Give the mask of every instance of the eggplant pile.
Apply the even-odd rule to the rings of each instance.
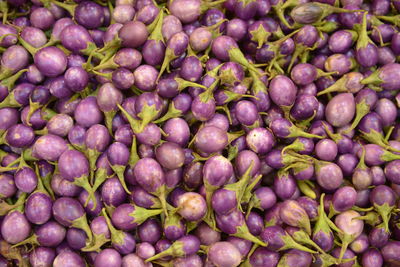
[[[400,267],[400,0],[166,0],[66,0],[2,0],[0,7],[0,266],[65,267],[310,267],[329,266]]]

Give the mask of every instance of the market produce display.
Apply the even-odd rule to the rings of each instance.
[[[361,266],[366,267],[400,267],[400,62],[400,0],[215,0],[120,0],[112,1],[2,0],[0,7],[0,266],[65,267],[274,267]]]

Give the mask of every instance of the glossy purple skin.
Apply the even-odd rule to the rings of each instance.
[[[94,264],[95,267],[117,266],[121,266],[122,262],[122,260],[121,256],[118,252],[117,250],[108,248],[101,251],[96,257]]]
[[[203,69],[200,60],[195,56],[189,56],[184,59],[181,68],[179,72],[180,75],[183,79],[194,82],[198,81],[201,77],[203,73]]]
[[[344,30],[340,30],[335,32],[329,37],[329,50],[330,50],[334,53],[344,53],[348,51],[351,47],[354,42],[353,37],[353,36],[350,31]]]
[[[69,181],[65,179],[61,176],[61,175],[58,174],[54,175],[51,181],[51,185],[52,189],[56,195],[68,197],[73,197],[78,196],[82,189],[76,185]]]
[[[279,253],[270,250],[266,248],[260,247],[258,247],[250,257],[249,259],[251,266],[257,267],[259,266],[272,267],[277,266],[279,259]]]
[[[122,204],[126,200],[127,196],[127,194],[121,184],[118,178],[114,177],[112,178],[108,178],[104,183],[102,187],[101,193],[102,199],[103,200],[105,204],[116,207]]]
[[[145,127],[144,131],[140,133],[136,133],[137,141],[138,139],[139,143],[144,144],[151,146],[155,146],[156,145],[160,142],[161,138],[161,134],[160,129],[156,124],[150,123]]]
[[[286,266],[292,266],[305,267],[310,266],[313,260],[313,258],[311,254],[310,253],[295,249],[291,249],[282,256],[280,261],[288,265]]]
[[[312,83],[317,77],[317,68],[312,65],[308,63],[300,63],[295,66],[291,71],[291,79],[298,85],[306,85]]]
[[[85,144],[88,149],[92,149],[96,151],[103,152],[105,151],[108,146],[110,142],[110,137],[109,133],[107,129],[104,125],[99,124],[95,124],[88,129],[85,134]]]
[[[20,148],[28,147],[34,141],[35,135],[32,128],[23,124],[17,124],[8,128],[5,138],[5,139],[9,145],[13,147]]]
[[[122,48],[115,54],[114,58],[114,62],[121,67],[129,69],[129,70],[133,70],[137,68],[140,64],[142,60],[142,55],[138,50],[131,48]]]
[[[362,265],[366,267],[379,267],[383,266],[383,258],[381,253],[377,249],[371,248],[370,248],[363,254],[362,259]]]
[[[377,103],[375,107],[375,112],[379,115],[380,115],[382,119],[382,123],[384,127],[389,126],[396,120],[397,114],[397,108],[394,103],[390,100],[385,98],[382,98],[377,101]]]
[[[94,2],[88,1],[84,1],[79,4],[75,9],[74,16],[75,20],[81,25],[88,29],[94,29],[100,27],[104,22],[104,12],[101,6],[99,5]]]
[[[349,72],[352,67],[352,63],[350,59],[346,55],[342,54],[334,54],[330,56],[329,56],[326,61],[324,65],[325,70],[329,72],[336,72],[335,76],[342,75],[348,72]]]
[[[226,267],[237,266],[239,265],[241,260],[241,256],[240,251],[236,248],[237,247],[229,242],[223,241],[225,242],[217,242],[211,245],[210,248],[208,252],[208,260],[214,264],[216,266]]]
[[[256,197],[260,202],[260,208],[264,210],[268,209],[274,206],[277,200],[275,192],[270,188],[268,187],[260,187],[254,191],[254,197]]]
[[[144,158],[139,160],[136,164],[134,168],[134,174],[138,183],[149,193],[155,193],[160,187],[164,185],[165,181],[165,176],[163,171],[159,163],[155,160],[151,158]]]
[[[86,235],[84,231],[76,228],[69,228],[67,232],[66,239],[68,243],[69,247],[70,247],[73,249],[79,250],[85,247]]]
[[[124,144],[129,147],[130,147],[132,143],[133,133],[133,132],[129,124],[126,124],[119,127],[118,128],[115,132],[115,140]]]
[[[392,182],[396,184],[400,184],[400,160],[395,160],[390,162],[385,166],[384,171],[387,179]]]
[[[336,191],[333,196],[332,203],[333,206],[336,211],[342,212],[348,210],[355,205],[357,196],[357,194],[356,190],[352,187],[348,186],[344,186]]]
[[[53,216],[57,222],[64,226],[68,227],[71,226],[73,221],[79,218],[85,214],[84,210],[80,203],[75,199],[67,197],[61,197],[56,200],[53,204],[52,210]]]
[[[143,46],[142,50],[143,58],[147,64],[154,66],[161,64],[163,60],[165,53],[165,45],[163,42],[154,40],[147,40]]]
[[[51,46],[40,49],[35,55],[34,58],[34,62],[36,66],[40,71],[43,74],[48,77],[56,77],[61,74],[66,70],[67,64],[67,58],[63,51],[56,47]]]
[[[21,169],[17,170],[14,176],[14,178],[15,184],[18,189],[23,192],[30,193],[36,188],[38,181],[38,179],[34,171],[34,170],[29,167],[22,167]]]
[[[319,141],[318,141],[316,145],[315,146],[315,153],[318,158],[325,161],[333,161],[336,157],[338,152],[338,148],[335,142],[329,139],[323,139]]]
[[[389,187],[385,185],[379,185],[372,190],[370,194],[370,202],[375,205],[381,206],[386,204],[390,206],[396,205],[395,204],[395,199],[396,197],[394,191]]]
[[[140,90],[144,91],[149,92],[154,90],[156,86],[156,82],[158,74],[158,72],[153,66],[149,65],[141,65],[133,72],[135,84]]]
[[[47,43],[47,38],[44,32],[41,30],[37,28],[33,27],[25,27],[21,32],[21,38],[27,42],[29,44],[35,48],[38,48],[42,46]]]
[[[203,164],[200,162],[191,162],[185,166],[183,170],[182,177],[185,186],[186,186],[191,189],[196,189],[201,185],[203,184],[203,172],[202,174],[203,168]]]
[[[30,20],[31,24],[35,27],[43,30],[47,30],[51,28],[51,27],[54,23],[55,19],[51,11],[45,8],[39,7],[31,12],[30,16]]]
[[[31,230],[31,226],[26,218],[24,214],[19,211],[15,210],[8,213],[3,219],[1,223],[1,233],[2,237],[7,243],[12,244],[16,244],[26,239],[29,235]]]
[[[235,106],[235,114],[238,121],[242,124],[249,126],[253,125],[258,119],[259,115],[258,116],[258,111],[256,106],[253,102],[246,100],[240,100]]]
[[[294,193],[295,193],[296,187],[296,183],[292,176],[293,175],[288,174],[286,175],[284,174],[280,176],[278,175],[274,180],[274,191],[277,196],[281,199],[283,200],[291,198]]]
[[[228,137],[227,133],[223,130],[214,126],[207,126],[209,127],[204,127],[198,131],[198,132],[195,138],[195,145],[197,149],[203,152],[208,154],[212,153],[217,152],[225,148],[228,143]]]
[[[251,234],[255,235],[253,236],[259,236],[262,231],[264,227],[264,223],[263,219],[258,213],[254,212],[250,212],[246,221],[247,226]]]
[[[125,267],[146,267],[149,265],[143,261],[144,260],[137,255],[132,253],[127,255],[122,258],[122,266]]]
[[[217,189],[213,194],[211,200],[211,204],[214,211],[215,212],[219,215],[225,215],[229,213],[235,209],[237,205],[236,193],[230,190],[225,189],[221,188],[223,189]]]
[[[400,247],[400,242],[398,241],[389,241],[387,245],[382,248],[381,251],[385,263],[393,264],[394,267],[399,261],[400,260],[399,257],[398,253],[396,253]]]
[[[89,77],[88,73],[81,67],[71,67],[65,72],[64,76],[65,82],[67,86],[71,91],[78,92],[84,90],[87,85],[88,85]]]
[[[199,194],[194,192],[189,192],[182,194],[178,199],[178,206],[179,210],[178,213],[184,218],[189,221],[195,221],[199,220],[204,217],[207,211],[207,205],[205,200],[202,195]]]
[[[122,39],[122,43],[123,47],[136,48],[144,44],[149,34],[144,23],[139,21],[132,21],[127,23],[120,29],[118,35]]]
[[[49,85],[48,85],[50,93],[57,98],[62,99],[69,98],[73,93],[69,88],[67,85],[63,76],[59,76],[49,81]]]
[[[95,97],[91,96],[90,96],[80,101],[80,102],[76,108],[74,113],[74,117],[77,123],[82,126],[85,127],[89,127],[95,124],[97,124],[101,122],[103,118],[103,114],[100,110]]]
[[[228,36],[227,36],[221,35],[223,36],[219,36],[213,40],[212,47],[212,51],[215,56],[219,59],[223,61],[229,61],[230,59],[229,55],[228,50],[234,48],[238,48],[238,46],[234,39]]]
[[[211,98],[209,99],[205,102],[201,100],[200,96],[196,96],[193,100],[191,107],[191,110],[194,116],[197,120],[203,121],[207,121],[213,117],[214,116],[216,107],[215,100]]]
[[[327,163],[316,169],[316,176],[318,184],[325,189],[329,190],[333,190],[338,188],[341,184],[343,180],[343,175],[342,171],[338,165],[334,163]]]
[[[138,227],[137,232],[139,237],[142,242],[147,242],[154,245],[161,237],[162,233],[162,230],[159,222],[155,219],[148,219],[142,224]]]
[[[242,176],[247,170],[250,166],[253,161],[253,166],[251,171],[250,174],[252,177],[256,175],[259,172],[261,164],[257,154],[252,151],[248,150],[244,150],[240,152],[239,152],[236,158],[235,159],[235,171],[238,176]]]
[[[87,29],[79,25],[78,25],[73,24],[68,26],[63,29],[60,35],[60,39],[63,46],[69,50],[77,54],[78,54],[82,53],[79,51],[86,49],[89,45],[94,43],[93,39]]]
[[[64,137],[68,135],[68,134],[71,130],[73,126],[73,120],[69,115],[65,114],[57,114],[49,120],[46,126],[47,129],[50,134],[59,135],[57,136]]]
[[[56,256],[54,249],[45,247],[36,247],[29,255],[29,261],[32,267],[38,267],[40,266],[44,267],[48,267],[52,266],[53,261]]]
[[[109,146],[107,152],[107,157],[109,161],[109,163],[113,166],[117,165],[118,166],[124,166],[128,165],[129,158],[130,152],[126,145],[123,144],[123,143],[115,142]]]
[[[155,255],[155,250],[154,246],[147,242],[142,242],[136,245],[136,252],[139,257],[143,259],[146,259],[151,257]]]
[[[243,259],[249,252],[251,248],[252,244],[252,242],[245,239],[239,238],[234,236],[230,236],[225,240],[232,244],[238,249],[242,256]]]
[[[97,96],[97,106],[98,104],[100,110],[104,112],[117,111],[118,109],[117,104],[122,104],[123,98],[121,91],[116,88],[113,83],[105,83],[99,88]]]
[[[276,105],[281,106],[289,106],[293,104],[294,104],[296,97],[297,92],[297,88],[293,81],[287,77],[282,75],[278,75],[271,80],[269,90],[269,95],[271,99]]]
[[[210,245],[221,240],[221,233],[216,231],[211,228],[205,223],[200,223],[194,232],[195,234],[199,239],[202,245]]]
[[[275,144],[275,139],[272,133],[268,130],[264,128],[254,128],[247,134],[246,139],[247,146],[253,151],[259,154],[265,154],[269,152]]]
[[[1,59],[1,69],[11,71],[11,75],[22,69],[26,66],[28,65],[29,57],[28,52],[21,46],[17,45],[13,45],[6,49],[7,50],[3,52]]]
[[[310,220],[313,220],[317,218],[318,216],[318,204],[315,200],[305,196],[303,196],[296,199],[296,200],[301,207],[305,210]]]
[[[33,151],[35,155],[41,159],[52,161],[56,161],[64,152],[66,149],[67,151],[67,145],[64,139],[55,135],[49,134],[48,134],[38,138],[33,145]]]
[[[331,99],[326,107],[325,112],[326,118],[328,122],[332,125],[336,127],[340,127],[345,125],[349,123],[353,118],[355,114],[355,103],[353,95],[349,93],[342,93],[337,95]]]
[[[0,198],[8,198],[13,196],[17,191],[13,177],[13,176],[4,173],[0,175]]]
[[[4,37],[0,43],[0,46],[5,48],[13,45],[17,43],[17,36],[10,35],[5,37]],[[4,24],[0,24],[0,35],[2,36],[6,34],[17,34],[17,30],[13,27],[10,25]]]
[[[302,94],[297,97],[295,102],[293,106],[290,111],[290,115],[296,120],[303,120],[311,118],[314,114],[318,111],[319,103],[316,97],[311,95],[303,94]]]
[[[53,265],[53,267],[84,267],[86,266],[85,262],[81,256],[80,256],[76,253],[70,250],[64,250],[58,254],[54,260]]]
[[[58,163],[59,171],[62,177],[70,181],[74,181],[74,179],[80,178],[89,174],[89,163],[87,159],[84,154],[76,150],[66,150],[60,157]]]
[[[380,226],[372,228],[372,229],[368,235],[368,239],[371,245],[372,246],[376,248],[381,248],[386,245],[389,240],[390,236],[390,233],[386,231],[383,227],[378,227]]]
[[[207,49],[211,43],[212,39],[212,34],[207,28],[203,27],[198,27],[200,28],[197,28],[190,34],[189,39],[190,46],[191,46],[193,50],[198,51],[203,51]]]

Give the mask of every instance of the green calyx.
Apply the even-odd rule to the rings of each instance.
[[[85,232],[88,239],[88,242],[86,243],[90,244],[93,240],[93,235],[87,221],[86,214],[83,215],[77,219],[76,219],[73,221],[71,226],[82,230]]]
[[[312,240],[308,234],[302,230],[299,229],[299,230],[293,233],[292,236],[293,240],[301,244],[310,246],[314,248],[321,253],[325,253],[325,251],[324,251],[313,241]]]
[[[361,84],[368,85],[373,85],[377,86],[381,85],[384,81],[380,78],[380,69],[379,69],[375,71],[367,77],[362,80],[361,79]]]
[[[21,105],[21,104],[16,101],[15,98],[14,91],[11,91],[7,96],[1,103],[0,101],[0,108],[11,107],[17,108],[22,106]]]
[[[95,197],[94,192],[95,192],[89,182],[89,177],[86,175],[84,175],[78,178],[75,178],[73,183],[78,186],[81,187],[88,192],[88,199],[87,204],[90,199],[93,201],[94,207],[98,206],[97,205],[97,201]]]
[[[294,142],[291,143],[291,144],[284,147],[281,152],[282,155],[286,153],[284,152],[291,150],[297,152],[304,150],[305,148],[304,144],[298,139],[296,138]]]
[[[356,128],[363,117],[369,113],[371,108],[370,105],[367,104],[366,99],[363,99],[361,102],[356,104],[356,114],[355,118],[352,123],[350,127],[345,131],[348,132],[349,132]]]
[[[184,245],[182,241],[175,241],[170,247],[163,251],[145,260],[146,262],[150,262],[161,258],[169,256],[176,257],[181,257],[185,256],[184,247]]]
[[[236,227],[236,233],[232,234],[232,236],[238,237],[243,239],[248,240],[260,246],[266,247],[267,245],[266,243],[262,241],[258,238],[251,234],[245,222],[243,225]]]
[[[137,162],[140,158],[137,151],[137,141],[136,136],[133,136],[132,142],[131,149],[130,157],[128,162],[130,166],[135,166]]]
[[[164,17],[164,9],[160,9],[160,10],[157,16],[151,24],[147,25],[147,29],[149,33],[151,33],[149,37],[150,40],[163,41],[162,30],[163,21]]]
[[[394,206],[389,206],[389,204],[387,203],[382,204],[384,205],[380,205],[374,204],[374,207],[376,211],[380,216],[382,219],[382,226],[385,230],[386,232],[390,232],[389,225],[391,214],[394,208]]]
[[[90,244],[81,249],[82,251],[87,252],[96,251],[94,252],[99,252],[101,251],[101,247],[106,243],[110,241],[110,239],[106,238],[104,234],[93,234],[93,242]]]
[[[257,29],[253,31],[250,31],[251,39],[253,41],[257,43],[258,45],[257,49],[258,48],[261,48],[264,43],[266,43],[271,33],[267,31],[261,23],[260,23]]]
[[[203,219],[203,221],[207,223],[213,230],[217,230],[215,218],[215,215],[213,211],[211,201],[214,191],[218,189],[218,187],[210,185],[205,179],[204,183],[206,194],[207,211],[205,216]]]
[[[148,218],[159,215],[160,214],[163,212],[163,209],[153,209],[155,210],[150,209],[146,209],[136,205],[133,205],[135,210],[128,215],[133,218],[132,223],[138,224],[139,225],[146,221]]]
[[[236,47],[233,47],[228,50],[230,60],[232,61],[240,64],[249,70],[254,72],[259,76],[261,75],[255,66],[250,63],[245,57],[241,50],[240,49]]]
[[[367,29],[367,12],[364,12],[362,22],[360,29],[358,33],[358,38],[356,46],[357,51],[359,49],[361,49],[367,47],[368,44],[373,44],[373,43],[368,36]]]
[[[119,104],[117,104],[118,107],[123,114],[127,119],[134,133],[140,133],[144,130],[140,131],[141,128],[140,121],[134,118]]]
[[[94,184],[94,174],[96,170],[96,163],[98,158],[101,154],[102,153],[94,149],[88,149],[84,151],[86,156],[87,157],[89,161],[90,171],[90,183],[93,184]]]
[[[345,74],[332,85],[325,89],[317,93],[317,96],[323,95],[328,93],[339,92],[348,92],[347,86],[348,78],[348,74]]]
[[[224,90],[223,92],[226,97],[226,98],[223,104],[227,104],[233,101],[247,97],[249,98],[253,98],[257,99],[258,98],[252,95],[240,94],[227,90]]]
[[[185,80],[181,78],[174,78],[174,79],[178,84],[178,90],[179,92],[188,87],[197,87],[205,89],[208,89],[205,86],[197,83]]]
[[[0,201],[0,216],[2,216],[7,215],[10,211],[15,210],[19,208],[20,210],[21,208],[23,209],[25,201],[27,197],[27,193],[22,193],[17,201],[13,204],[8,203],[5,201]]]
[[[316,193],[315,192],[312,188],[315,188],[315,186],[311,181],[307,180],[299,180],[298,179],[297,184],[301,192],[308,197],[309,197],[312,199],[316,199],[317,197]]]
[[[296,126],[294,125],[292,125],[289,129],[290,133],[286,138],[296,137],[300,137],[311,138],[323,139],[323,137],[318,135],[308,133],[302,130]]]
[[[166,69],[169,73],[170,70],[169,67],[170,62],[178,57],[171,48],[167,47],[165,51],[164,61],[163,62],[160,69],[159,74],[157,78],[157,82],[158,81]]]
[[[52,3],[68,11],[71,16],[74,16],[75,10],[75,8],[79,5],[75,4],[66,4],[66,3],[53,0],[48,0],[46,1],[46,0],[44,1]]]
[[[28,69],[22,69],[13,75],[1,81],[0,84],[8,89],[9,93],[11,91],[14,86],[16,81],[19,79],[22,74],[28,71]]]
[[[355,219],[362,220],[366,223],[372,226],[375,226],[381,223],[382,221],[378,213],[373,211],[370,211],[365,214],[365,215],[353,218]]]
[[[309,249],[309,248],[298,243],[288,234],[286,232],[284,235],[280,236],[284,243],[284,246],[279,249],[278,251],[281,251],[289,249],[296,249],[314,254],[318,252],[317,251]]]
[[[235,183],[226,185],[225,184],[224,189],[229,190],[235,192],[236,197],[237,201],[237,205],[240,210],[243,208],[241,208],[242,198],[243,196],[246,188],[251,178],[251,171],[254,165],[254,161],[252,161],[250,165],[239,181]]]
[[[109,218],[105,208],[102,209],[102,214],[106,220],[107,225],[109,229],[111,236],[111,242],[118,245],[123,244],[125,239],[126,234],[125,232],[121,230],[117,230],[112,224],[110,218]]]
[[[40,246],[40,244],[38,240],[37,241],[37,236],[38,235],[34,234],[32,235],[26,239],[12,246],[12,248],[14,248],[18,247],[22,245],[31,245],[35,247],[36,246]]]
[[[120,165],[110,165],[113,170],[116,174],[122,186],[127,194],[130,195],[131,193],[126,184],[124,176],[124,172],[126,168],[126,166]]]

